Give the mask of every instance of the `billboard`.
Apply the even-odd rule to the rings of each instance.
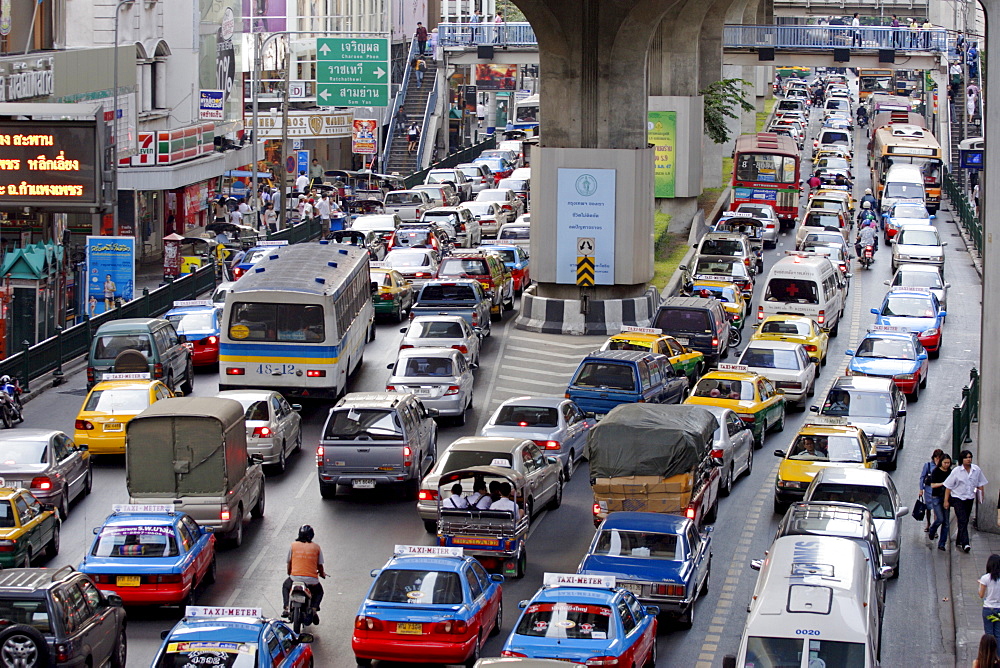
[[[518,64],[476,64],[475,69],[476,85],[480,91],[515,90],[518,70]]]
[[[649,111],[647,131],[648,142],[654,146],[654,193],[656,198],[675,198],[676,172],[676,158],[677,136],[676,132],[677,118],[677,111]]]
[[[242,0],[243,32],[248,33],[269,33],[286,31],[286,15],[285,0]]]
[[[63,211],[69,208],[95,207],[101,203],[101,174],[96,121],[0,121],[0,208],[6,209],[25,206],[34,208],[43,207]]]
[[[88,236],[86,247],[87,269],[86,294],[87,298],[87,313],[91,316],[103,313],[117,305],[130,301],[134,298],[135,278],[135,237]]]
[[[378,122],[374,119],[353,119],[352,134],[352,154],[373,155],[377,154],[378,144],[378,134],[377,136]]]
[[[199,89],[207,91],[223,91],[221,119],[214,119],[218,124],[237,123],[242,120],[242,91],[237,84],[236,64],[240,55],[238,29],[242,29],[242,0],[200,0],[199,46]]]
[[[557,177],[556,208],[557,215],[556,282],[560,284],[573,284],[577,282],[578,257],[582,254],[594,258],[596,284],[614,284],[615,254],[616,169],[585,169],[559,168]]]

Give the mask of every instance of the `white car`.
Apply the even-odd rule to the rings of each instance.
[[[502,209],[508,213],[511,219],[515,219],[516,217],[524,212],[525,206],[524,202],[518,197],[514,191],[508,188],[494,188],[490,189],[485,189],[476,195],[475,201],[480,202],[490,201],[499,203]]]
[[[509,223],[502,225],[497,235],[497,244],[509,244],[518,246],[527,251],[530,249],[530,225],[519,225],[515,223]]]
[[[780,229],[780,222],[772,206],[764,204],[741,203],[736,210],[737,213],[748,213],[755,218],[763,220],[765,224],[763,232],[763,242],[765,246],[776,247]]]
[[[723,496],[728,496],[736,479],[745,473],[748,477],[752,471],[754,443],[753,432],[745,422],[731,409],[721,406],[703,405],[702,407],[715,415],[719,425],[713,437],[713,457],[723,460],[722,477],[720,492]]]
[[[942,309],[947,309],[947,294],[951,284],[943,281],[940,273],[936,267],[928,264],[916,264],[904,263],[898,267],[892,279],[883,282],[890,287],[903,286],[929,289],[937,297]]]
[[[429,196],[425,191],[415,190],[400,190],[387,193],[384,202],[384,207],[387,213],[397,215],[403,222],[418,222],[425,211],[431,209],[433,205]]]
[[[232,390],[221,392],[216,396],[238,401],[244,409],[247,435],[247,453],[262,455],[264,464],[273,466],[274,470],[279,473],[285,470],[287,457],[291,452],[300,451],[302,446],[301,419],[299,412],[302,407],[298,404],[289,404],[278,392],[266,390]]]
[[[494,184],[495,180],[490,169],[487,165],[479,163],[464,163],[456,166],[455,169],[463,172],[470,181],[473,196],[482,190],[490,187]]]
[[[399,350],[424,347],[447,347],[457,350],[463,354],[468,362],[475,366],[479,364],[482,334],[470,326],[462,316],[434,315],[432,316],[418,316],[411,320],[408,326],[399,330],[404,336],[399,346]]]
[[[452,416],[460,426],[465,424],[467,411],[472,407],[474,377],[471,366],[460,351],[450,348],[433,347],[400,350],[396,362],[387,366],[391,373],[386,385],[386,392],[413,393],[428,408],[436,409],[441,417]]]
[[[235,281],[223,281],[217,286],[212,298],[213,303],[222,306],[224,306],[226,298],[226,294],[231,291],[233,286],[235,285]]]
[[[508,212],[504,211],[498,202],[484,202],[472,201],[462,205],[471,211],[474,217],[479,223],[481,227],[481,234],[484,235],[496,236],[499,230],[501,225],[507,223],[510,217]]]
[[[904,225],[892,240],[891,266],[894,273],[902,263],[926,264],[935,267],[943,273],[945,261],[944,247],[948,244],[942,240],[936,227],[928,225]]]
[[[426,192],[431,199],[432,205],[436,207],[447,206],[455,206],[460,202],[460,198],[450,184],[446,184],[418,185],[413,187],[412,190],[422,190]]]
[[[739,364],[747,367],[748,371],[757,373],[769,379],[777,389],[782,390],[788,404],[797,403],[800,409],[804,409],[809,397],[814,396],[817,368],[815,361],[809,357],[802,344],[780,341],[757,340],[750,343],[741,356]]]
[[[472,184],[464,172],[464,171],[452,168],[445,169],[433,169],[429,171],[425,180],[425,185],[429,185],[447,183],[453,185],[455,191],[463,202],[472,198]]]
[[[383,262],[386,266],[397,271],[408,281],[412,283],[415,288],[420,285],[436,277],[439,265],[435,251],[431,249],[416,248],[418,249],[398,249],[387,252]]]
[[[351,230],[362,231],[374,231],[380,233],[388,243],[394,233],[402,224],[401,218],[395,214],[369,214],[360,216],[354,220],[351,226]]]

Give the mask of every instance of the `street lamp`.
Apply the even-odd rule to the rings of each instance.
[[[118,0],[115,8],[114,21],[113,85],[112,138],[112,153],[111,158],[112,166],[112,189],[113,234],[117,235],[119,231],[118,224],[118,208],[117,204],[118,194],[118,142],[119,68],[118,50],[119,34],[119,22],[120,10],[123,5],[133,4],[136,0]]]

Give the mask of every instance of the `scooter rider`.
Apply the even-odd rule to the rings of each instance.
[[[862,207],[865,208],[864,203],[870,204],[870,208],[877,213],[877,203],[875,197],[873,196],[871,188],[866,188],[865,193],[861,199]]]
[[[299,530],[297,539],[290,546],[287,558],[287,572],[289,576],[282,585],[283,606],[282,617],[289,617],[288,607],[291,588],[294,580],[303,582],[312,594],[312,607],[314,612],[312,622],[315,626],[319,624],[318,614],[324,591],[318,578],[325,578],[324,561],[322,551],[318,544],[312,542],[314,537],[314,529],[309,525],[303,525]]]
[[[857,222],[860,229],[867,221],[876,222],[877,217],[873,209],[873,204],[869,201],[862,200],[862,208],[857,217]]]
[[[860,127],[866,127],[868,123],[868,113],[866,108],[863,105],[858,107],[856,114],[857,122]]]
[[[865,247],[870,245],[873,249],[873,256],[877,249],[877,235],[873,224],[863,223],[859,231],[856,242],[856,252],[859,259],[862,255],[862,252]]]

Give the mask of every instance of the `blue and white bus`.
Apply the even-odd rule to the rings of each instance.
[[[219,361],[220,391],[238,389],[273,389],[288,397],[315,398],[335,398],[346,392],[348,378],[362,362],[365,344],[374,338],[374,313],[371,295],[368,252],[358,247],[321,241],[276,248],[239,279],[226,296]]]
[[[539,113],[539,95],[535,94],[515,102],[515,110],[513,124],[514,129],[525,131],[529,134],[538,134],[540,122]]]

